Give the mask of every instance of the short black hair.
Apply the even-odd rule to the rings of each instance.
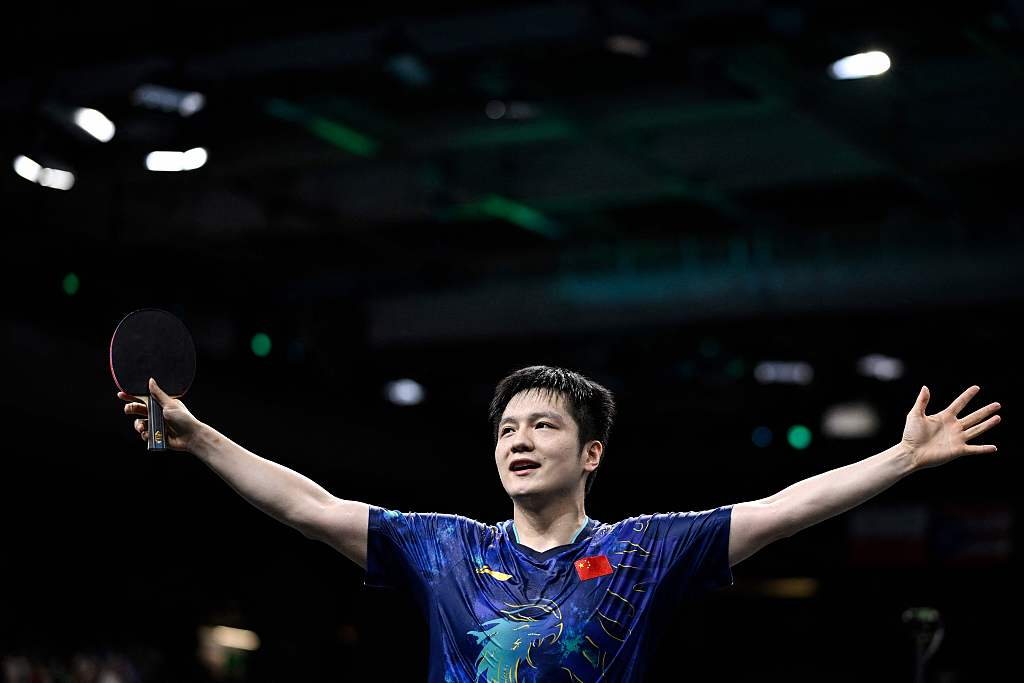
[[[557,367],[538,365],[519,369],[503,379],[497,384],[489,411],[495,445],[497,445],[499,421],[510,400],[520,392],[535,389],[562,396],[578,428],[579,449],[588,441],[597,440],[601,442],[606,452],[616,410],[613,394],[607,388],[575,371]],[[585,495],[590,492],[597,469],[588,474],[585,486]]]

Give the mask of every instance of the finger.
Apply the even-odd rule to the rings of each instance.
[[[974,412],[960,420],[962,427],[966,429],[972,427],[980,422],[990,415],[994,414],[1001,407],[999,403],[993,403]]]
[[[971,455],[988,454],[997,452],[997,447],[994,445],[969,445],[965,447],[965,455]]]
[[[117,396],[122,400],[132,402],[141,400],[140,398],[128,394],[124,392],[118,391]]]
[[[955,416],[960,413],[973,397],[980,391],[980,386],[974,385],[965,390],[948,408],[951,414]]]
[[[145,432],[147,425],[148,420],[139,419],[134,420],[134,426],[135,430],[141,433]]]
[[[965,440],[970,440],[978,436],[996,425],[1001,421],[1001,417],[999,415],[995,415],[984,422],[969,429],[965,430],[964,435]]]
[[[144,403],[128,403],[124,405],[124,412],[130,415],[135,414],[148,415],[148,409]]]
[[[149,380],[149,387],[150,391],[161,405],[166,406],[172,399],[160,388],[155,379],[151,378]]]
[[[930,396],[930,393],[927,386],[923,386],[918,396],[914,406],[911,412],[920,416],[925,416],[925,410],[928,404]]]

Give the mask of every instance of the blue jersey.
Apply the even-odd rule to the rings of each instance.
[[[458,515],[405,513],[370,506],[366,585],[408,587],[429,621],[431,683],[513,683],[623,681],[641,681],[649,653],[650,636],[662,618],[672,613],[684,598],[733,584],[727,551],[732,506],[701,512],[643,515],[608,525],[588,519],[570,543],[541,553],[520,544],[512,520],[491,526]]]

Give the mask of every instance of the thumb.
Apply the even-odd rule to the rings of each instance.
[[[149,378],[149,390],[161,405],[166,405],[171,399],[159,386],[154,378]]]
[[[919,394],[913,410],[912,412],[923,417],[930,398],[930,393],[927,386],[923,386]]]

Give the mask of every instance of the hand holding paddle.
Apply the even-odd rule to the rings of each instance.
[[[149,450],[185,449],[198,423],[177,398],[185,394],[191,386],[196,370],[196,357],[194,343],[188,330],[180,320],[169,312],[157,309],[142,309],[126,315],[116,328],[110,344],[110,367],[114,381],[120,391],[118,396],[124,400],[142,401],[125,407],[125,412],[129,414],[147,415],[148,421],[136,420],[136,428],[147,441]],[[172,419],[173,434],[169,434],[164,422],[165,417]],[[171,436],[176,440],[167,444]],[[163,384],[159,387],[154,378]]]
[[[167,448],[180,451],[190,451],[192,443],[202,425],[190,412],[182,401],[168,396],[157,384],[155,380],[150,379],[149,388],[151,394],[162,409],[162,418],[164,422],[166,435],[163,440]],[[123,392],[118,392],[118,397],[127,402],[124,408],[125,414],[139,416],[135,421],[134,427],[144,441],[149,442],[148,416],[150,411],[145,403]]]

